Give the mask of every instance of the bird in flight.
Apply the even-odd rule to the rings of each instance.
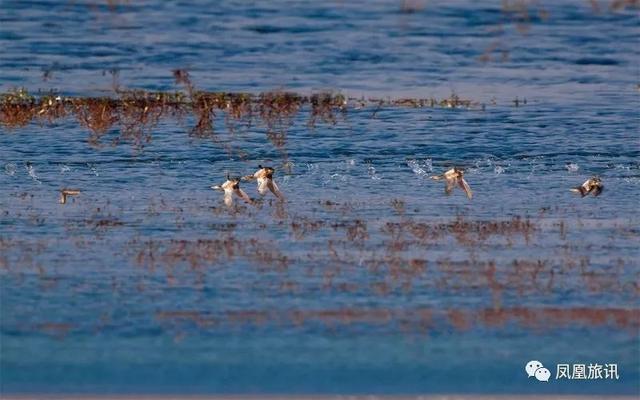
[[[67,197],[70,196],[75,196],[81,193],[82,192],[78,189],[74,189],[64,188],[60,190],[60,194],[59,203],[62,204],[66,204],[67,202]]]
[[[277,185],[273,180],[274,168],[270,167],[264,167],[261,165],[258,166],[259,169],[252,175],[243,176],[242,180],[248,181],[253,180],[257,180],[258,187],[258,191],[261,195],[265,195],[268,189],[280,200],[284,200],[284,196],[279,189]]]
[[[578,193],[583,197],[588,196],[586,195],[591,194],[595,197],[601,194],[604,188],[604,186],[600,178],[595,176],[586,180],[581,186],[576,187],[569,189],[573,192]]]
[[[227,175],[226,180],[223,184],[211,186],[212,189],[217,190],[222,190],[224,193],[224,202],[227,206],[231,206],[233,203],[233,197],[234,195],[242,199],[249,204],[253,203],[252,199],[240,188],[240,178],[230,178],[228,174]]]
[[[472,197],[472,192],[470,187],[464,178],[464,174],[463,170],[453,167],[441,175],[437,175],[431,176],[431,179],[438,180],[445,180],[445,194],[450,195],[457,184],[466,194],[469,199],[473,198]]]

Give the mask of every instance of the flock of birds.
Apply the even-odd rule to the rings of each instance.
[[[240,188],[240,182],[256,180],[258,193],[263,196],[270,190],[279,201],[284,201],[285,197],[279,189],[273,178],[275,170],[271,167],[264,167],[260,164],[257,171],[252,175],[248,175],[241,177],[231,177],[227,174],[225,182],[220,185],[211,186],[212,189],[223,191],[223,196],[224,202],[227,206],[231,206],[234,201],[234,197],[238,197],[247,203],[251,204],[255,203],[250,196]],[[445,180],[445,192],[448,196],[452,193],[456,185],[460,187],[465,193],[470,200],[473,195],[471,188],[464,178],[464,170],[454,167],[441,174],[430,177],[434,180]],[[604,187],[600,178],[595,176],[588,179],[580,186],[572,188],[570,190],[584,197],[590,194],[597,196],[601,194]],[[71,189],[65,188],[60,190],[60,197],[59,201],[62,205],[67,203],[67,198],[71,196],[76,196],[82,192],[78,189]]]
[[[213,190],[222,190],[224,193],[224,203],[228,206],[232,206],[234,195],[242,199],[251,205],[253,201],[240,187],[240,182],[255,180],[257,181],[257,189],[260,195],[265,195],[269,189],[279,200],[283,201],[284,197],[277,185],[273,180],[274,168],[270,167],[264,167],[259,164],[258,169],[253,175],[249,175],[239,178],[231,178],[227,173],[226,181],[221,185],[210,186]]]

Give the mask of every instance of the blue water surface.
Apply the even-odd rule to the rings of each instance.
[[[114,89],[182,90],[170,71],[185,68],[198,89],[214,91],[332,91],[353,98],[445,98],[454,94],[477,103],[468,108],[356,107],[352,100],[346,113],[310,127],[308,107],[275,128],[282,142],[264,121],[238,121],[232,131],[222,112],[214,118],[214,137],[199,138],[189,134],[196,122],[192,115],[164,118],[146,130],[145,146],[121,135],[121,127],[115,124],[96,144],[73,116],[19,128],[0,127],[0,393],[265,393],[306,394],[525,393],[640,394],[638,200],[640,193],[638,9],[613,10],[606,1],[530,2],[524,12],[503,9],[510,2],[290,1],[253,2],[157,1],[32,1],[2,0],[0,8],[0,90],[56,91],[67,96],[115,96]],[[222,183],[226,174],[253,174],[258,164],[273,165],[286,201],[283,205],[268,195],[256,205],[237,204],[229,210],[210,186]],[[556,364],[617,363],[620,379],[556,380]],[[469,201],[459,189],[446,197],[442,183],[428,179],[454,165],[462,167],[475,195]],[[581,198],[568,190],[595,174],[606,184],[602,196]],[[528,379],[523,366],[531,359],[541,361],[553,374],[548,383]],[[63,206],[57,203],[60,187],[79,187],[83,192]],[[260,198],[252,182],[242,185],[251,197]],[[532,229],[512,228],[526,222]],[[496,324],[495,315],[509,316]]]

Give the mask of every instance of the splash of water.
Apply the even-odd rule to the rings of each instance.
[[[96,167],[93,164],[87,163],[87,166],[90,170],[96,177],[99,176],[99,172],[98,172]]]
[[[17,168],[15,164],[13,163],[7,163],[5,166],[5,173],[10,176],[14,176],[16,172]]]
[[[33,180],[39,184],[41,184],[41,182],[37,174],[36,173],[35,169],[31,163],[27,163],[25,167],[29,175]]]
[[[433,172],[432,159],[427,159],[422,163],[415,159],[407,160],[407,164],[412,170],[415,174],[421,177],[428,177],[429,174]]]
[[[572,172],[577,172],[579,169],[579,165],[576,163],[568,163],[566,166],[567,171]]]
[[[372,180],[379,180],[383,179],[381,177],[377,175],[375,167],[373,165],[369,165],[367,168],[368,173]]]

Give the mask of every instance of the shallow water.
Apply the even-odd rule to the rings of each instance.
[[[298,91],[335,90],[352,97],[447,97],[453,92],[486,105],[485,109],[352,108],[334,124],[320,123],[310,129],[305,108],[292,119],[283,146],[274,146],[260,120],[229,132],[223,117],[215,119],[216,138],[190,137],[193,117],[161,120],[142,149],[125,140],[113,145],[119,128],[112,128],[97,147],[88,143],[89,134],[73,117],[16,129],[3,128],[0,137],[0,388],[3,392],[188,393],[636,393],[640,390],[638,268],[640,170],[637,11],[595,12],[587,2],[544,3],[546,15],[533,7],[524,34],[500,11],[500,2],[453,2],[401,14],[399,2],[271,2],[267,4],[140,1],[110,10],[100,2],[3,1],[0,17],[0,91],[23,85],[32,92],[54,88],[68,96],[112,95],[114,69],[119,87],[178,91],[170,70],[186,68],[198,89],[259,92],[278,88]],[[268,196],[255,206],[239,204],[229,210],[208,186],[221,183],[227,171],[240,176],[253,172],[258,164],[273,165],[287,203],[281,205]],[[620,380],[556,381],[557,363],[618,363]],[[464,167],[475,197],[470,202],[459,189],[445,197],[442,183],[428,179],[452,165]],[[581,199],[568,191],[595,173],[606,182],[603,195]],[[523,365],[537,359],[553,372],[548,384],[527,380]],[[63,206],[56,202],[60,187],[79,187],[83,192]],[[496,53],[488,63],[479,59],[495,42],[509,54]],[[252,183],[242,184],[251,197],[259,197]]]

